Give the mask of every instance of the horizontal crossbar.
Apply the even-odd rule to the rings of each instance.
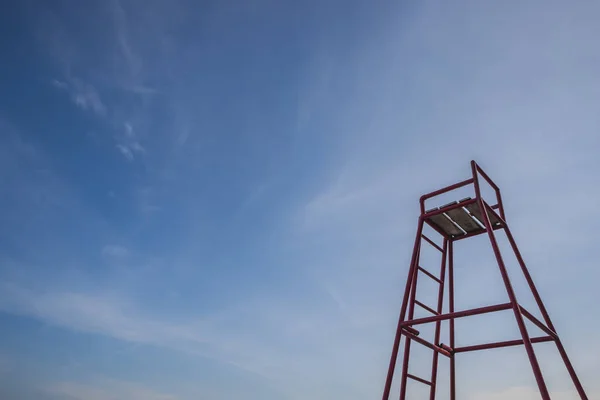
[[[402,332],[406,337],[435,351],[448,357],[450,357],[450,353],[447,351],[411,333],[409,331],[403,330]]]
[[[512,307],[511,303],[505,303],[497,305],[478,308],[456,312],[438,315],[435,316],[422,318],[405,321],[400,324],[402,326],[410,326],[432,322],[464,317],[482,314],[499,311],[510,309]]]
[[[467,346],[454,348],[454,353],[468,352],[470,351],[483,350],[495,348],[507,347],[511,346],[522,345],[524,341],[521,339],[515,340],[507,341],[484,344]],[[555,340],[549,336],[544,336],[542,337],[536,337],[530,339],[531,343],[538,343],[551,341]]]
[[[474,182],[473,178],[468,179],[435,191],[424,195],[420,197],[421,213],[424,214],[425,212],[425,204],[424,204],[426,200],[439,195],[456,189],[470,184]]]
[[[439,346],[443,349],[449,352],[449,353],[453,353],[454,351],[453,349],[446,345],[442,343],[440,343]]]
[[[414,380],[430,386],[432,385],[432,383],[424,379],[418,377],[414,375],[407,373],[407,377],[412,379]]]

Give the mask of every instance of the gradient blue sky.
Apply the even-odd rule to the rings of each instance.
[[[112,1],[22,1],[4,5],[0,23],[0,398],[25,400],[372,399],[381,395],[414,234],[420,194],[469,176],[469,160],[476,159],[502,187],[508,220],[559,332],[591,399],[600,397],[599,272],[597,259],[600,193],[600,5],[591,1],[394,1],[256,1],[116,0]],[[459,396],[467,400],[538,399],[522,347],[464,355],[458,362]],[[485,240],[474,243],[457,249],[457,309],[507,301]],[[458,344],[516,337],[516,328],[507,315],[458,324]],[[551,343],[537,346],[554,400],[575,399],[572,387]],[[532,304],[517,273],[512,274],[524,305]],[[427,363],[414,362],[416,374]]]

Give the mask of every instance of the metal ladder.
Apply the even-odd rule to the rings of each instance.
[[[419,240],[416,259],[416,273],[412,281],[410,291],[411,293],[408,314],[408,320],[413,320],[416,305],[434,316],[438,316],[442,314],[446,272],[446,264],[448,248],[448,240],[444,240],[442,247],[425,235],[421,234]],[[430,386],[430,399],[434,399],[436,390],[438,360],[440,352],[450,358],[451,353],[440,346],[436,346],[419,337],[420,333],[419,331],[409,326],[403,327],[403,333],[406,337],[404,352],[403,369],[401,379],[400,398],[403,400],[406,395],[407,380],[410,379],[424,384]],[[412,340],[433,350],[431,375],[429,380],[416,376],[408,372],[409,361],[410,357],[410,349]],[[421,274],[437,283],[439,288],[436,309],[430,307],[420,301],[416,298],[418,278]],[[421,247],[424,240],[441,253],[441,261],[439,278],[420,265],[420,259]],[[440,343],[441,321],[435,322],[435,330],[433,343]],[[453,337],[451,341],[451,347],[453,344]]]

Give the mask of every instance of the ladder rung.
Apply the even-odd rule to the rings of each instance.
[[[443,248],[438,245],[425,235],[423,234],[422,233],[421,237],[438,250],[443,253],[444,252]]]
[[[415,300],[415,304],[419,305],[421,307],[426,310],[435,315],[439,315],[439,313],[426,305],[417,300]]]
[[[410,378],[414,380],[430,386],[432,385],[431,382],[427,381],[424,379],[418,377],[411,374],[407,373],[407,377]]]
[[[438,278],[432,274],[431,273],[420,266],[418,266],[418,269],[432,279],[441,284],[443,283],[441,279]]]

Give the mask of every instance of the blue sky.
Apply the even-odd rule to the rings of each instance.
[[[502,187],[508,221],[589,397],[600,397],[600,357],[596,258],[599,220],[600,126],[600,7],[593,2],[527,1],[488,2],[286,1],[113,1],[13,1],[0,15],[0,254],[0,397],[10,399],[74,400],[301,399],[367,399],[381,396],[418,214],[419,195],[469,176],[469,160],[476,159]],[[459,395],[467,400],[536,399],[535,384],[522,347],[466,355],[458,361]],[[473,239],[473,246],[457,249],[457,309],[507,301],[485,240]],[[510,315],[458,324],[457,340],[461,345],[517,336]],[[536,346],[554,400],[574,399],[574,391],[551,343]],[[534,310],[521,278],[513,272],[518,296],[529,309]],[[415,372],[427,366],[417,360]]]

